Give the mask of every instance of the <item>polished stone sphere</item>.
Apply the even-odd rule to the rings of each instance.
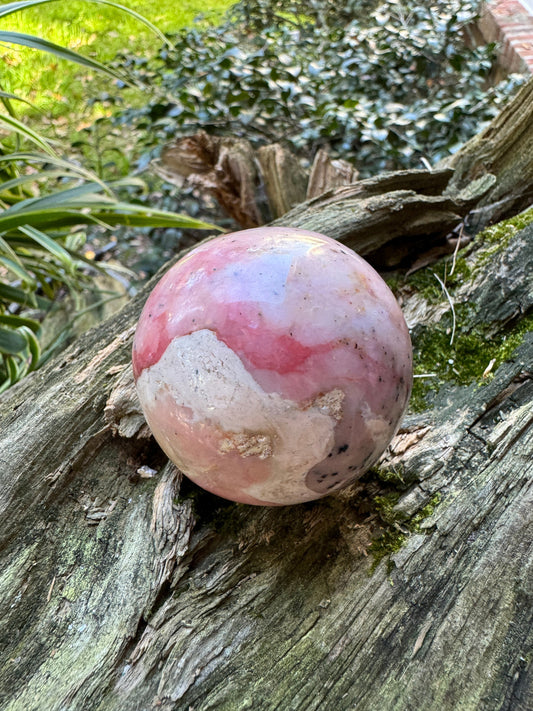
[[[201,244],[172,267],[151,292],[139,321],[134,340],[133,367],[141,405],[154,436],[169,458],[200,487],[228,499],[249,504],[284,505],[314,500],[346,486],[363,474],[386,449],[406,408],[412,384],[412,351],[408,331],[401,311],[391,291],[371,266],[347,247],[321,234],[286,227],[265,227],[228,234]]]

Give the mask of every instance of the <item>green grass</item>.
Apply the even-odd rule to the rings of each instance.
[[[127,14],[112,8],[81,1],[60,0],[49,4],[25,10],[0,20],[2,29],[34,34],[70,48],[104,63],[110,63],[119,52],[125,51],[131,55],[149,58],[157,52],[162,42],[146,27]],[[87,110],[85,106],[88,97],[97,95],[101,91],[112,91],[112,80],[102,76],[95,77],[78,66],[44,53],[20,47],[2,45],[0,58],[4,68],[0,82],[3,89],[30,100],[46,115],[66,124],[65,133],[88,124],[99,114],[105,116],[106,109]],[[203,15],[206,21],[213,23],[219,22],[225,11],[233,4],[232,0],[121,0],[121,3],[144,16],[166,33],[172,33],[192,24],[196,17]],[[38,120],[36,114],[22,104],[18,104],[18,111]],[[137,102],[140,98],[131,91],[124,95],[127,101]]]

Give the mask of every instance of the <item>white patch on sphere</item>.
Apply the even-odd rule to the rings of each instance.
[[[188,471],[182,464],[179,441],[173,441],[170,433],[160,432],[149,416],[157,407],[156,396],[164,391],[170,393],[177,406],[190,409],[194,423],[203,422],[226,437],[219,456],[223,457],[228,449],[227,433],[235,434],[237,442],[242,437],[267,438],[271,448],[266,459],[270,467],[270,476],[265,480],[249,486],[244,493],[257,499],[273,503],[285,504],[315,499],[317,495],[305,485],[305,477],[308,471],[325,458],[333,447],[336,419],[323,408],[313,406],[302,409],[297,402],[282,398],[278,393],[266,393],[246,369],[239,357],[210,330],[202,329],[191,334],[173,339],[158,362],[142,371],[137,381],[137,389],[150,426],[172,460],[202,486],[202,470]],[[216,472],[216,461],[212,462],[209,473]]]

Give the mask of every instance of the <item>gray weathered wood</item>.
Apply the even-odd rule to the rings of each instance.
[[[325,149],[320,148],[315,155],[310,172],[306,195],[307,199],[314,198],[331,189],[356,182],[359,174],[353,164],[348,161],[341,159],[332,159]]]
[[[402,711],[527,711],[531,708],[533,631],[533,333],[520,331],[532,307],[533,225],[498,244],[474,241],[462,257],[463,279],[448,287],[457,315],[457,337],[472,334],[485,339],[488,362],[500,337],[507,335],[515,346],[491,375],[461,386],[443,378],[447,360],[436,375],[441,387],[422,413],[411,411],[379,467],[347,490],[311,504],[272,510],[232,504],[198,490],[168,464],[145,428],[131,387],[130,341],[147,289],[115,316],[81,338],[57,358],[0,397],[0,706],[3,711],[146,711],[269,710]],[[349,187],[365,202],[386,195],[391,209],[422,198],[439,199],[452,174],[451,170],[390,175]],[[403,306],[416,346],[421,333],[451,323],[448,299],[418,289],[411,276],[402,290]],[[337,210],[346,193],[334,193],[292,214],[293,225],[306,214],[307,228],[351,235],[348,212],[359,230],[359,211]],[[447,199],[455,205],[477,205],[487,183]],[[329,200],[330,220],[323,223],[324,199]]]
[[[533,343],[531,333],[486,386],[444,387],[431,410],[408,417],[383,466],[391,472],[400,465],[406,486],[395,509],[411,516],[438,494],[440,502],[399,551],[373,571],[368,545],[384,528],[374,498],[388,487],[371,475],[346,491],[313,504],[275,510],[228,504],[207,494],[179,499],[180,477],[163,459],[140,425],[127,385],[133,326],[143,299],[142,294],[115,318],[85,336],[49,366],[27,378],[2,397],[0,460],[1,640],[0,695],[4,709],[102,709],[314,709],[527,709],[531,696],[533,489],[532,379]],[[525,267],[532,260],[533,231],[530,226],[480,270],[476,279],[458,289],[455,299],[476,304],[466,329],[482,315],[498,333],[515,314],[532,309],[531,277]],[[446,312],[445,302],[423,306],[415,292],[404,308],[415,332],[418,318],[426,324],[430,308],[436,321]],[[143,465],[160,471],[154,478],[143,478]],[[474,249],[471,264],[484,262]]]
[[[410,254],[415,254],[441,243],[450,232],[459,226],[472,207],[477,204],[495,180],[494,175],[486,176],[461,191],[448,189],[448,185],[453,173],[449,168],[433,170],[408,170],[389,173],[330,190],[290,211],[274,223],[322,232],[343,242],[363,256],[379,257],[385,246],[388,250],[383,267],[395,267]]]
[[[474,180],[488,173],[498,175],[498,180],[486,194],[480,204],[486,207],[492,206],[490,213],[491,219],[497,220],[516,213],[533,202],[533,78],[531,78],[493,121],[473,139],[465,144],[451,159],[444,161],[448,165],[456,169],[451,189],[464,188]]]
[[[260,167],[265,189],[273,218],[281,217],[293,207],[304,201],[306,194],[306,188],[308,180],[308,176],[295,155],[278,143],[260,147],[257,152],[257,157]]]

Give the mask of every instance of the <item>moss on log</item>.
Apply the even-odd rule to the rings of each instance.
[[[533,601],[532,543],[533,537],[533,336],[531,332],[533,225],[525,225],[498,243],[479,236],[461,255],[443,293],[432,275],[442,264],[403,277],[397,287],[411,330],[419,368],[432,352],[435,371],[379,465],[349,489],[311,504],[273,509],[232,504],[198,490],[168,463],[145,428],[132,388],[130,358],[133,329],[150,285],[118,314],[80,338],[60,356],[0,397],[0,706],[7,711],[148,711],[268,710],[451,711],[527,711],[532,697]],[[444,199],[432,180],[447,186],[451,171],[386,177],[360,186],[368,199],[388,194],[391,207],[421,196],[462,202],[457,193]],[[349,217],[338,206],[339,193],[333,192],[328,223],[312,221],[313,201],[290,218],[307,220],[307,228],[350,234]],[[479,357],[469,371],[460,362],[474,346]],[[403,192],[389,189],[401,181]]]

